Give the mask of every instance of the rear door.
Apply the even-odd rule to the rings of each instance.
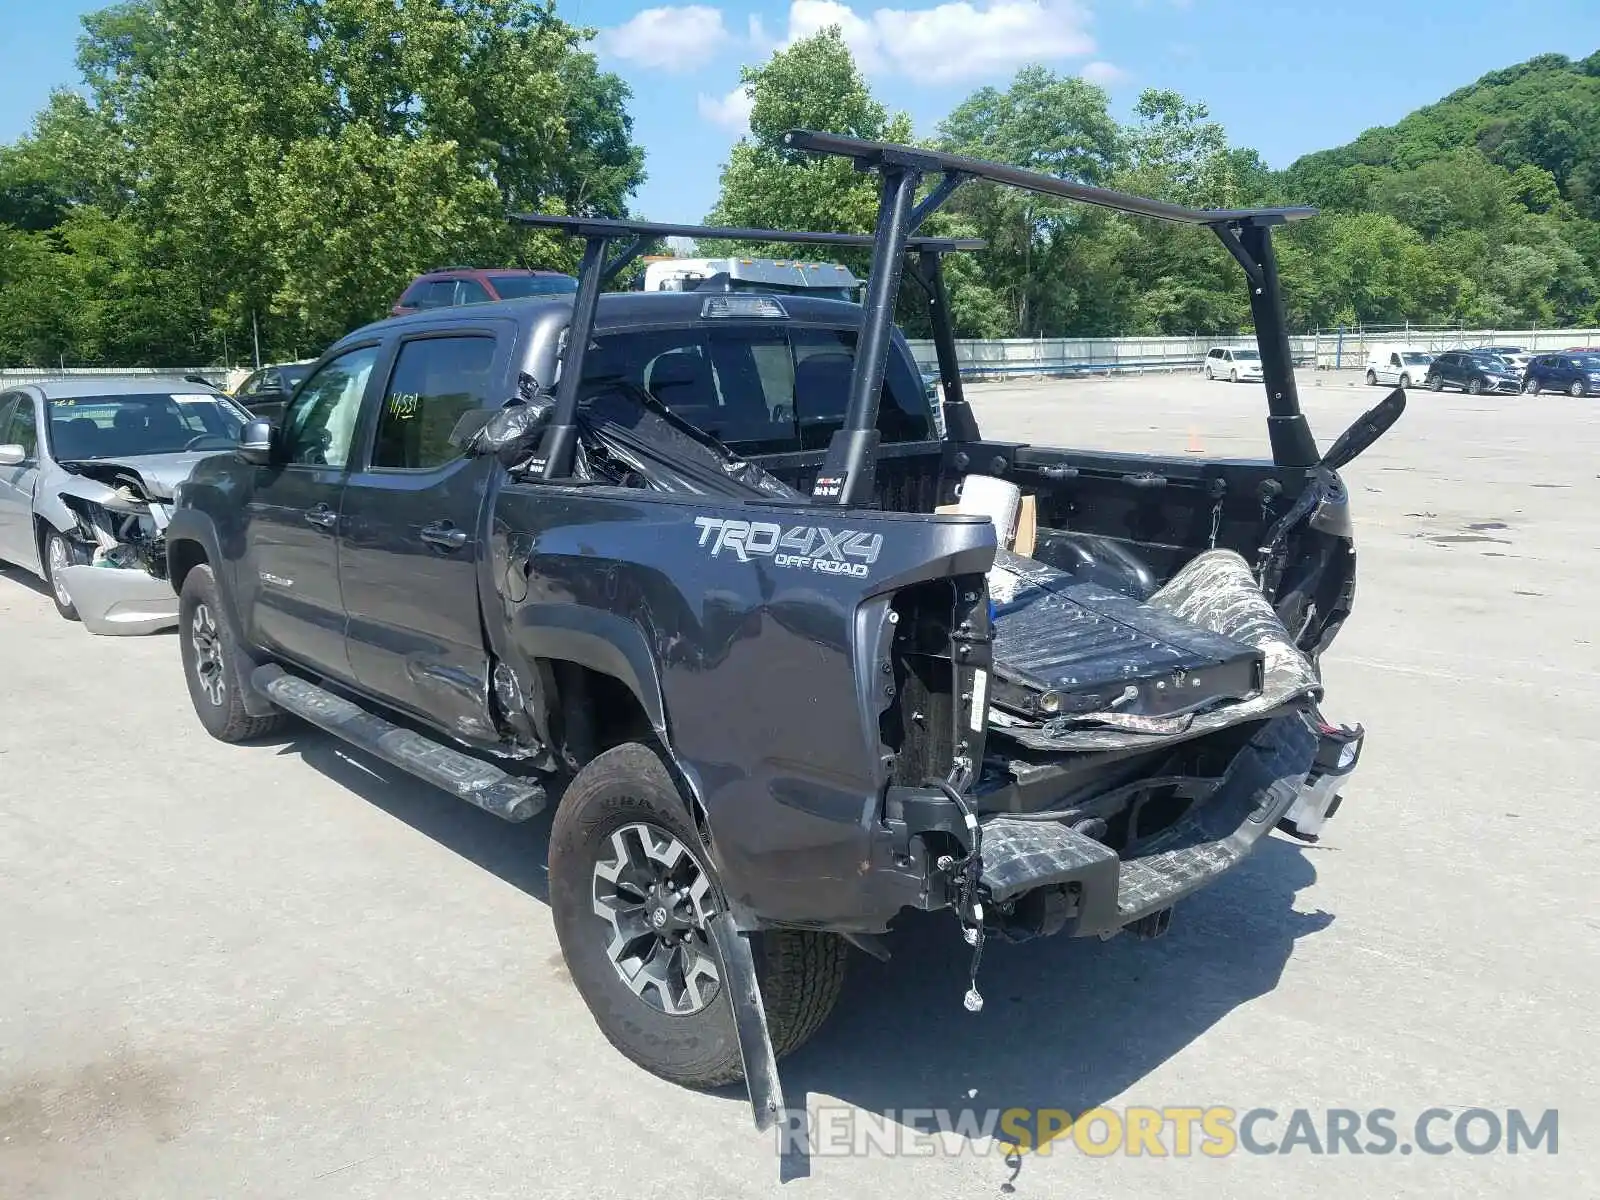
[[[253,596],[249,620],[253,639],[321,675],[348,680],[352,674],[345,648],[345,612],[339,574],[337,543],[345,484],[363,406],[385,353],[377,340],[347,350],[322,365],[299,391],[282,422],[278,454],[271,465],[255,468],[253,490],[247,503],[246,552],[240,578],[240,588]]]
[[[429,718],[460,737],[494,737],[486,709],[488,662],[480,617],[476,564],[481,549],[478,521],[490,473],[497,468],[494,457],[466,457],[450,436],[462,414],[503,401],[516,328],[511,322],[493,321],[419,333],[400,341],[367,434],[360,469],[349,478],[343,501],[339,561],[347,611],[350,663],[361,688],[392,705]]]

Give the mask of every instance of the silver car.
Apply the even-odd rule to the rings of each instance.
[[[166,577],[165,536],[174,490],[200,459],[231,449],[250,414],[231,399],[208,385],[174,377],[77,377],[33,382],[0,394],[0,559],[35,573],[47,583],[60,615],[100,634],[139,634],[177,624],[177,598]]]

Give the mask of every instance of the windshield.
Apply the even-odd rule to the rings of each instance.
[[[1402,356],[1405,363],[1409,365],[1425,365],[1433,362],[1433,355],[1424,353],[1407,353]]]
[[[1581,368],[1587,371],[1595,371],[1600,370],[1600,354],[1577,355],[1575,359],[1577,365]]]
[[[286,392],[292,391],[296,387],[307,377],[313,364],[309,364],[287,366],[281,367],[280,375],[282,382],[282,389]]]
[[[157,393],[56,398],[48,402],[49,445],[56,460],[104,459],[222,448],[236,441],[245,419],[235,407],[213,393]]]
[[[504,300],[535,295],[564,294],[576,293],[577,279],[564,275],[554,275],[534,276],[514,274],[488,276],[496,291]]]

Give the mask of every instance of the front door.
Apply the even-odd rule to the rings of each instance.
[[[350,349],[323,365],[299,391],[282,424],[278,450],[271,465],[257,468],[248,510],[246,557],[240,582],[244,590],[254,589],[252,636],[259,643],[320,674],[348,680],[352,675],[345,647],[345,611],[339,577],[337,547],[343,491],[362,406],[380,358],[380,347],[375,344]]]
[[[40,566],[32,511],[34,484],[38,476],[38,433],[34,399],[25,392],[0,398],[0,445],[21,444],[26,457],[21,464],[0,465],[0,560],[38,572]]]
[[[480,616],[476,566],[479,555],[479,516],[496,459],[466,456],[450,436],[461,416],[501,400],[515,328],[506,322],[486,322],[482,328],[454,327],[444,334],[424,334],[401,341],[379,403],[368,452],[344,491],[339,568],[349,617],[348,643],[351,666],[363,690],[396,707],[420,714],[464,739],[491,739],[496,735],[487,713],[488,660]]]

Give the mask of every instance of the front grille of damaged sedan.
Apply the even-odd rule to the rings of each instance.
[[[140,569],[158,579],[167,579],[165,542],[166,510],[159,503],[143,498],[130,481],[105,488],[108,494],[99,501],[64,493],[61,498],[77,520],[81,540],[91,551],[90,565],[127,569]]]

